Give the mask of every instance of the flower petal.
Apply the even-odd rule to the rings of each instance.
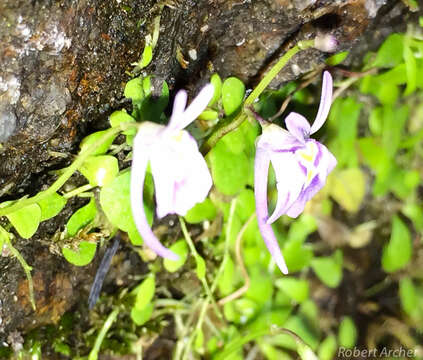
[[[285,130],[279,126],[274,124],[270,124],[263,127],[262,135],[258,137],[256,147],[269,151],[280,152],[290,152],[296,149],[304,146],[305,145],[301,142],[289,132]]]
[[[185,131],[181,131],[173,136],[166,135],[153,147],[150,162],[155,186],[157,209],[157,214],[159,218],[171,213],[176,213],[182,216],[197,203],[203,201],[207,195],[212,185],[212,179],[206,163],[198,148],[196,141]]]
[[[171,119],[169,125],[173,130],[182,130],[197,118],[205,109],[212,98],[214,94],[214,86],[211,84],[206,84],[199,93],[185,110],[182,114],[180,110],[183,103],[182,95],[180,95],[180,99],[176,97],[182,92],[180,90],[175,98],[173,112],[177,111],[175,115],[172,113]],[[186,103],[186,91],[185,94],[185,101],[184,106]]]
[[[331,74],[326,70],[323,75],[323,80],[321,98],[319,107],[317,115],[313,124],[311,128],[310,134],[317,132],[322,126],[326,120],[329,113],[332,101],[333,81]]]
[[[285,122],[287,128],[292,135],[299,140],[299,141],[304,143],[305,141],[308,137],[310,133],[310,125],[306,119],[306,118],[299,114],[294,112],[292,112],[286,117]]]
[[[184,90],[180,90],[175,96],[173,105],[172,114],[168,125],[167,128],[174,130],[181,130],[185,127],[184,126],[182,127],[184,119],[184,115],[183,115],[187,102],[187,98],[188,96],[186,91]]]
[[[286,212],[289,217],[294,218],[298,217],[304,210],[306,203],[324,186],[325,182],[321,182],[317,174],[306,189],[304,189],[296,200]]]
[[[255,186],[254,186],[256,206],[256,211],[259,229],[265,243],[272,257],[283,274],[288,274],[288,269],[279,246],[271,225],[266,223],[268,215],[267,196],[267,183],[270,158],[265,150],[257,148],[255,160]]]
[[[132,214],[137,228],[145,243],[148,247],[160,256],[166,258],[173,260],[178,260],[179,256],[162,245],[152,231],[147,221],[143,204],[143,193],[145,174],[149,158],[149,148],[142,141],[142,136],[136,136],[134,140],[133,157],[131,175],[131,186],[130,190]]]
[[[266,222],[270,224],[277,220],[280,216],[286,213],[286,212],[298,198],[305,183],[306,174],[301,167],[293,153],[271,153],[270,156],[271,161],[274,168],[277,182],[278,198],[276,206],[273,213]]]

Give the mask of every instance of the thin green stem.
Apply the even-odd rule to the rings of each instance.
[[[95,341],[95,343],[89,355],[88,360],[97,360],[99,351],[102,343],[108,331],[116,319],[119,313],[120,309],[116,308],[110,313],[102,327]]]
[[[270,70],[263,78],[246,99],[244,103],[244,109],[253,104],[277,75],[294,55],[301,51],[311,47],[314,45],[314,40],[299,41],[295,46],[286,52]],[[202,148],[202,154],[206,153],[215,146],[218,141],[225,135],[239,127],[248,117],[243,109],[235,118],[235,119],[228,124],[217,129],[203,145]]]
[[[86,184],[73,190],[63,195],[64,198],[68,199],[90,190],[94,188],[95,187],[89,184]]]
[[[29,296],[30,302],[34,311],[36,310],[35,300],[34,295],[34,290],[32,278],[31,273],[32,267],[28,265],[24,258],[22,256],[19,252],[11,243],[11,242],[8,234],[1,226],[0,231],[5,232],[6,232],[6,236],[3,236],[4,240],[10,251],[17,259],[20,263],[26,275],[28,282]]]
[[[195,248],[195,247],[186,227],[186,225],[182,217],[179,217],[180,222],[183,234],[192,254],[194,257],[198,265],[198,261],[203,261],[204,263],[204,259],[200,256]],[[223,317],[220,311],[214,298],[211,290],[209,286],[205,277],[206,276],[202,277],[199,277],[207,296],[212,304],[216,314],[219,318],[223,318]]]
[[[231,201],[231,202],[229,214],[227,224],[225,238],[225,244],[223,258],[220,266],[214,280],[211,289],[211,291],[213,294],[218,284],[218,281],[224,270],[226,264],[228,260],[229,254],[230,235],[232,231],[232,228],[235,210],[236,208],[237,198],[236,198]]]

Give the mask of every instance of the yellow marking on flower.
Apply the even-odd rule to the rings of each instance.
[[[181,142],[183,140],[184,134],[182,130],[180,131],[179,131],[175,134],[173,136],[173,140],[175,140],[177,142]]]
[[[300,152],[300,156],[305,160],[310,162],[312,161],[314,157],[313,154],[301,153]]]

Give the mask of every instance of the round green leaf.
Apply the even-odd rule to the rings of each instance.
[[[67,200],[62,196],[56,193],[54,193],[39,201],[38,204],[40,206],[41,212],[41,217],[40,221],[44,221],[53,217],[60,213],[60,212],[66,204]]]
[[[100,197],[100,202],[102,209],[110,222],[118,228],[132,235],[131,240],[136,238],[136,227],[133,219],[130,200],[130,183],[131,171],[125,171],[115,177],[112,182],[101,188]],[[147,219],[151,226],[152,220],[152,211],[144,202],[144,209],[146,212]],[[136,240],[134,241],[138,242],[140,241]]]
[[[213,110],[204,110],[198,117],[198,119],[206,121],[210,121],[215,120],[218,118],[218,112]]]
[[[338,286],[342,279],[342,271],[343,259],[342,252],[338,249],[332,256],[315,258],[312,260],[311,265],[314,271],[320,280],[329,287],[334,288]]]
[[[194,207],[189,210],[185,216],[186,221],[189,223],[200,223],[206,220],[213,220],[216,216],[216,209],[214,205],[210,199],[206,198],[202,203],[197,203]]]
[[[110,115],[109,120],[111,127],[116,127],[120,126],[121,123],[130,122],[136,122],[135,119],[124,110],[119,110],[114,112]]]
[[[142,79],[139,77],[132,79],[126,84],[124,92],[124,97],[129,98],[134,102],[139,102],[143,100],[144,98],[144,92],[143,90]]]
[[[416,288],[413,283],[411,279],[407,277],[400,280],[399,287],[399,292],[401,303],[403,309],[407,314],[411,316],[415,312],[418,307],[419,296],[418,296]]]
[[[339,345],[345,348],[352,348],[355,346],[357,339],[357,330],[355,325],[351,317],[347,316],[345,317],[344,317],[339,327],[339,332],[338,337],[339,341]]]
[[[334,359],[337,348],[337,344],[336,337],[333,335],[329,335],[329,336],[325,338],[319,346],[318,357],[321,360],[330,360]]]
[[[140,310],[134,307],[131,310],[131,318],[135,324],[139,326],[143,325],[150,319],[153,312],[154,307],[154,303],[150,303],[144,308]]]
[[[116,176],[119,172],[118,160],[114,156],[106,155],[102,155],[98,156],[92,156],[87,158],[84,163],[80,169],[80,171],[89,181],[90,185],[95,186],[103,186],[109,184]]]
[[[136,292],[136,297],[135,301],[134,306],[137,310],[142,310],[148,306],[151,302],[154,296],[155,290],[155,279],[154,275],[149,275],[135,290],[134,292]]]
[[[398,216],[394,216],[392,223],[391,237],[388,244],[384,247],[382,255],[382,265],[383,269],[387,272],[394,272],[401,269],[407,265],[411,258],[412,252],[412,242],[410,234],[408,229],[406,225],[402,222]]]
[[[103,130],[105,131],[99,131],[89,135],[89,136],[85,137],[80,144],[80,152],[82,152],[89,148],[91,145],[99,141],[107,132],[107,130]],[[113,142],[116,136],[114,136],[110,138],[95,150],[91,155],[100,155],[106,153]]]
[[[188,248],[185,240],[184,239],[180,240],[179,240],[173,244],[170,248],[170,250],[177,254],[179,257],[179,259],[175,261],[168,259],[164,258],[163,264],[166,270],[172,273],[177,271],[178,270],[183,266],[186,261],[188,254]]]
[[[67,233],[70,237],[76,235],[79,230],[87,225],[94,220],[97,213],[97,210],[94,198],[92,198],[88,204],[82,207],[75,212],[68,221],[66,227],[67,225]]]
[[[93,259],[95,255],[96,249],[96,243],[83,241],[79,245],[79,251],[74,251],[68,248],[62,248],[62,252],[66,260],[70,263],[76,266],[85,266],[89,264]]]
[[[37,204],[32,204],[6,215],[9,220],[16,230],[21,237],[27,239],[31,237],[35,233],[38,228],[39,224],[41,220],[41,207]]]
[[[276,286],[283,291],[293,300],[299,303],[304,302],[308,298],[309,292],[309,285],[307,280],[302,280],[290,277],[284,277],[276,280]]]
[[[235,77],[228,77],[224,82],[222,86],[222,102],[225,113],[228,116],[232,114],[240,108],[242,104],[244,98],[245,92],[245,86],[242,81]]]
[[[214,94],[208,105],[211,106],[218,101],[221,95],[222,91],[222,81],[220,77],[217,73],[216,73],[212,75],[210,79],[210,83],[214,86]]]

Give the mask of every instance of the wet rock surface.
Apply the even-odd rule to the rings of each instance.
[[[36,193],[45,182],[52,181],[47,170],[67,165],[79,139],[93,129],[105,126],[109,114],[115,109],[122,107],[123,87],[129,76],[125,73],[140,56],[146,34],[151,32],[151,20],[162,11],[159,43],[148,72],[168,81],[172,88],[187,87],[194,90],[210,73],[216,71],[223,77],[235,75],[252,85],[278,57],[298,40],[312,38],[319,33],[331,33],[339,39],[341,49],[352,49],[352,61],[381,43],[388,34],[395,30],[404,30],[407,21],[415,16],[398,0],[248,0],[188,0],[160,2],[153,0],[100,1],[96,0],[33,0],[2,0],[0,4],[0,143],[0,195],[3,199]],[[51,233],[44,232],[34,239],[18,242],[18,248],[33,268],[36,298],[43,299],[37,312],[32,311],[27,299],[24,274],[16,260],[7,256],[0,259],[1,279],[0,337],[6,342],[9,334],[42,324],[55,321],[78,300],[94,276],[95,267],[75,269],[40,242],[48,243]],[[296,57],[274,82],[274,87],[322,65],[327,54],[311,49]],[[49,225],[57,230],[67,219],[59,217]]]

